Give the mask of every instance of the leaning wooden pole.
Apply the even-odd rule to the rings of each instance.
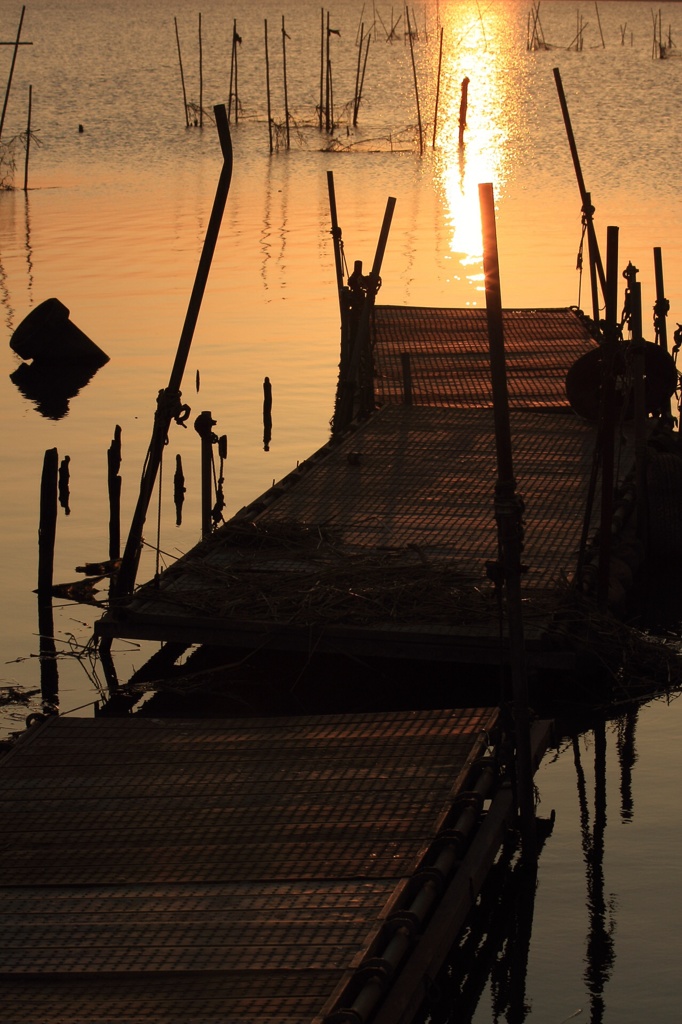
[[[218,105],[214,110],[223,158],[223,163],[195,280],[167,388],[159,393],[151,440],[142,476],[139,495],[126,544],[114,596],[118,597],[131,593],[135,583],[142,541],[142,533],[167,438],[171,421],[183,422],[188,416],[181,403],[181,385],[219,233],[232,175],[233,160],[231,140],[225,105]]]
[[[328,191],[329,197],[331,221],[332,225],[331,231],[333,242],[336,277],[342,320],[344,315],[343,291],[344,287],[343,270],[342,243],[342,233],[338,221],[337,209],[333,171],[327,171]]]
[[[406,6],[406,12],[408,27],[408,35],[410,48],[416,103],[419,138],[419,149],[420,155],[423,155],[423,133],[420,106],[418,84],[411,26],[409,10]]]
[[[618,245],[619,231],[617,226],[608,226],[607,231],[607,245],[605,329],[607,344],[602,347],[601,390],[598,435],[602,461],[598,575],[597,580],[597,599],[601,607],[607,609],[610,579],[615,472],[616,389],[615,368],[618,355]]]
[[[23,6],[21,12],[19,24],[16,39],[14,45],[12,58],[8,78],[5,95],[2,112],[0,116],[0,139],[2,134],[11,87],[16,60],[20,43],[21,32],[26,8]]]
[[[535,816],[527,678],[521,590],[521,568],[523,502],[517,494],[513,465],[497,241],[493,189],[492,183],[478,184],[483,234],[483,259],[490,356],[498,476],[495,488],[494,509],[497,522],[509,634],[516,745],[517,798],[524,857],[530,860],[536,857]]]
[[[559,69],[554,67],[553,71],[559,100],[581,198],[586,225],[591,263],[595,266],[599,279],[602,293],[605,297],[606,289],[606,283],[604,270],[596,237],[593,218],[594,209],[586,199],[587,193],[571,124],[569,113]],[[598,306],[598,301],[594,295],[593,300]]]
[[[441,78],[443,43],[443,28],[441,25],[440,33],[439,54],[436,92],[434,114],[434,123],[433,130],[432,147],[436,149],[436,143],[438,120],[439,105]]]
[[[188,107],[184,74],[177,19],[177,16],[174,20],[176,38],[182,89],[184,110],[185,114],[186,127],[190,126]]]

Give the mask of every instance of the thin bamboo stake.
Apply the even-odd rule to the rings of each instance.
[[[177,46],[181,80],[183,99],[184,112],[185,112],[186,127],[190,126],[188,109],[184,74],[178,29],[177,16],[174,20]]]
[[[437,82],[434,113],[434,121],[432,146],[435,150],[436,144],[438,117],[441,77],[443,45],[443,28],[441,25],[440,32],[439,55],[438,65]]]
[[[325,130],[329,133],[331,129],[330,120],[330,14],[327,10],[326,21],[326,54],[325,77],[326,82],[325,103]]]
[[[270,78],[269,56],[268,45],[268,29],[267,18],[264,21],[264,36],[265,54],[266,76],[267,109],[268,119],[269,147],[270,154],[273,154],[273,137],[272,126],[271,103]]]
[[[408,33],[411,57],[415,91],[418,123],[419,137],[419,148],[420,156],[423,155],[423,133],[420,108],[417,76],[410,19],[409,10],[406,8],[407,21],[408,25]]]
[[[597,0],[595,0],[595,8],[601,39],[604,50],[606,47],[601,23],[599,10]]]
[[[360,83],[357,108],[355,116],[354,125],[357,125],[357,119],[359,115],[359,110],[361,102],[364,84],[369,48],[372,36],[370,31],[367,37],[363,67]]]
[[[228,124],[231,119],[234,80],[235,64],[235,29],[233,26],[233,34],[231,50],[229,87],[228,90],[228,101],[227,110]]]
[[[318,125],[320,132],[322,129],[322,124],[324,100],[325,64],[325,23],[324,8],[321,8],[321,25],[320,48],[320,88],[319,97],[318,120]]]
[[[357,125],[358,95],[362,55],[364,36],[364,21],[360,28],[360,33],[358,49],[358,57],[356,70],[355,87],[353,105],[353,125]]]
[[[199,12],[198,21],[199,60],[199,127],[203,127],[203,57],[202,34],[202,16]]]
[[[286,46],[286,39],[289,38],[285,29],[285,18],[282,14],[282,42],[283,64],[284,95],[285,113],[286,139],[286,147],[288,151],[290,147],[290,131],[288,98],[287,79]]]
[[[20,40],[24,16],[26,8],[22,6],[19,24],[10,67],[3,106],[2,113],[0,117],[0,139],[2,134],[11,87],[12,81]]]
[[[32,97],[32,85],[29,85],[28,111],[27,120],[25,158],[24,187],[24,192],[28,192],[28,178],[29,156],[30,149],[31,127]]]

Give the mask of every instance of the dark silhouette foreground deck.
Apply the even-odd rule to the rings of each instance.
[[[497,469],[485,310],[446,310],[378,306],[375,311],[373,343],[375,413],[321,449],[278,484],[145,587],[115,606],[95,628],[100,635],[250,648],[487,664],[505,661],[496,597],[486,567],[498,557],[498,544],[493,502]],[[571,667],[573,662],[547,634],[547,625],[577,566],[595,440],[594,427],[573,414],[565,394],[564,375],[574,361],[596,347],[581,319],[571,310],[505,310],[504,319],[515,472],[525,502],[526,640],[530,663],[550,668]]]
[[[406,920],[405,911],[426,895],[434,873],[419,876],[420,868],[440,865],[450,843],[456,864],[433,916],[380,1003],[379,1021],[408,1021],[422,999],[424,979],[437,971],[498,849],[512,810],[511,792],[498,770],[496,709],[250,720],[50,719],[30,730],[0,764],[3,841],[0,853],[0,980],[4,1022],[183,1022],[311,1022],[354,1000],[371,977],[356,973],[367,957],[380,957]],[[544,751],[545,727],[538,727],[536,756]],[[467,834],[466,821],[481,827]]]

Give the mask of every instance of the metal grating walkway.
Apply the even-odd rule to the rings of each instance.
[[[498,711],[477,709],[329,717],[223,720],[51,719],[29,732],[0,765],[0,801],[4,838],[0,856],[0,973],[4,1022],[15,1024],[178,1022],[308,1022],[320,1015],[369,951],[388,915],[400,906],[407,881],[421,865],[477,759],[487,751]]]
[[[476,408],[492,406],[486,309],[451,309],[389,306],[375,306],[373,320],[373,353],[375,372],[375,397],[378,405],[404,401],[404,376],[402,356],[409,353],[413,404],[444,407]],[[569,309],[503,310],[503,323],[510,408],[549,407],[568,409],[564,385],[566,371],[578,357],[596,347],[576,313]]]
[[[373,343],[379,410],[322,449],[162,574],[159,582],[144,586],[97,624],[100,635],[273,649],[345,651],[356,655],[490,663],[500,661],[498,608],[485,563],[497,560],[498,543],[493,504],[497,468],[489,376],[486,311],[376,307]],[[568,309],[504,311],[516,485],[525,502],[524,588],[528,614],[526,640],[540,651],[556,649],[545,637],[546,625],[577,564],[595,440],[593,427],[571,411],[563,391],[566,369],[594,345],[577,314]],[[405,401],[401,354],[411,357],[412,404]],[[620,460],[621,475],[630,468],[630,452]]]

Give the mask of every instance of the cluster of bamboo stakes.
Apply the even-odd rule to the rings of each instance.
[[[559,48],[583,52],[586,32],[588,25],[579,9],[576,13],[576,33],[567,47],[549,43],[546,39],[540,17],[540,0],[534,0],[527,18],[527,50],[547,50]],[[651,11],[653,26],[652,55],[654,59],[667,57],[674,45],[670,26],[666,37],[663,32],[661,9],[657,12]],[[598,2],[595,0],[594,5],[601,48],[607,48],[602,26]],[[628,36],[627,23],[619,26],[621,47],[627,44]],[[629,32],[630,47],[634,44],[633,32]]]
[[[355,40],[358,52],[353,99],[346,107],[352,127],[357,127],[364,89],[370,44],[378,33],[377,24],[381,27],[388,42],[399,39],[398,28],[403,21],[406,27],[402,37],[410,49],[415,96],[419,152],[424,154],[424,131],[414,46],[420,37],[415,11],[407,6],[396,16],[392,7],[388,28],[374,4],[372,21],[368,28],[363,20],[364,4]],[[330,12],[320,8],[320,53],[319,98],[317,106],[317,129],[333,136],[339,124],[335,111],[333,72],[331,54],[331,37],[341,33],[331,25]],[[283,147],[290,150],[292,129],[294,122],[290,106],[287,73],[287,35],[285,19],[281,18],[281,43],[284,119],[281,124],[276,122],[272,114],[271,65],[268,20],[264,19],[265,81],[270,154],[279,148],[281,138]],[[199,103],[188,101],[177,17],[174,22],[186,127],[203,127],[203,55],[201,14],[198,25],[199,49]],[[232,33],[228,102],[227,106],[228,120],[238,124],[242,111],[239,95],[238,55],[242,40],[234,18]],[[439,50],[432,144],[435,149],[437,137],[443,50],[443,30],[438,9]],[[463,132],[466,120],[466,93],[463,85],[463,104],[460,119],[459,146],[463,145]],[[428,39],[428,28],[424,22],[424,36]],[[483,27],[482,15],[479,8],[479,16]]]
[[[20,46],[31,46],[31,42],[21,40],[22,27],[26,8],[22,6],[16,37],[13,42],[0,42],[0,46],[5,45],[13,46],[13,50],[0,120],[0,163],[7,165],[13,170],[13,161],[12,154],[17,142],[23,143],[25,155],[24,164],[24,179],[23,188],[24,192],[28,192],[28,174],[31,138],[34,138],[31,129],[32,103],[32,85],[29,85],[28,100],[27,125],[25,133],[15,137],[7,143],[2,142],[2,135],[11,89],[16,61]]]

